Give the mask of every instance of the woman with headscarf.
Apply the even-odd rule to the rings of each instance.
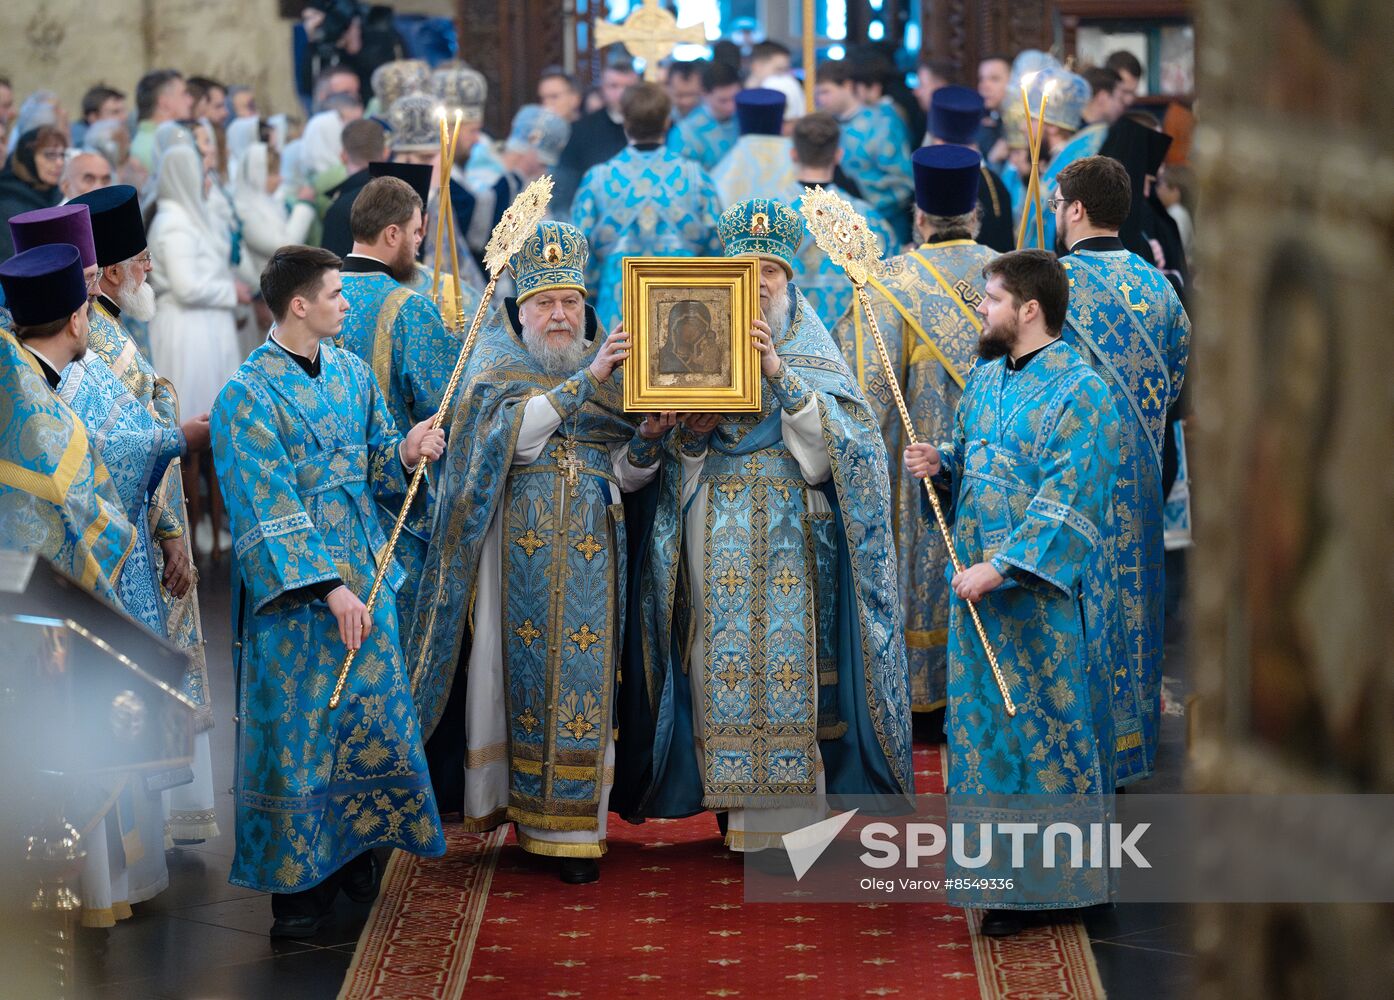
[[[313,187],[301,185],[292,208],[283,193],[279,154],[265,143],[255,142],[245,151],[233,189],[233,203],[241,223],[242,251],[236,272],[255,290],[267,262],[280,247],[292,244],[304,244],[316,217]],[[246,341],[250,336],[260,339],[272,321],[269,312],[261,305],[257,311],[257,320],[244,328],[244,353],[251,352]]]
[[[45,125],[30,130],[22,134],[0,173],[0,261],[7,260],[15,254],[8,223],[11,217],[32,210],[51,207],[58,204],[62,197],[58,184],[64,165],[64,154],[67,143],[65,134],[55,126]]]
[[[149,230],[148,241],[154,267],[149,280],[156,294],[157,310],[150,326],[151,359],[156,370],[174,384],[184,413],[209,412],[220,390],[242,361],[237,338],[235,312],[239,304],[251,302],[249,290],[235,279],[226,252],[225,237],[207,205],[208,180],[199,151],[182,143],[167,150],[159,160],[156,214]],[[185,488],[190,507],[190,530],[196,540],[202,513],[199,485],[202,462],[193,454],[184,462]],[[214,555],[221,552],[222,507],[211,465],[207,462]]]

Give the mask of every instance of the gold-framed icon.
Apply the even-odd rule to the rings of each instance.
[[[760,361],[749,334],[759,314],[759,262],[754,258],[625,257],[623,261],[623,323],[631,335],[631,353],[624,363],[624,409],[629,412],[740,413],[761,411]]]

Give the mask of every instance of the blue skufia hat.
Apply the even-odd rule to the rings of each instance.
[[[119,184],[96,189],[72,199],[68,204],[85,204],[89,209],[97,263],[102,267],[120,264],[147,250],[147,236],[140,208],[138,192],[134,186]]]
[[[948,85],[935,90],[931,99],[929,128],[932,136],[945,143],[964,145],[973,143],[985,112],[985,102],[976,90],[959,85]]]
[[[741,90],[736,96],[736,111],[740,135],[781,135],[787,99],[781,91],[765,88]]]
[[[973,211],[978,203],[978,191],[982,165],[979,153],[964,146],[941,145],[920,148],[912,156],[916,206],[930,216],[950,217],[963,215]]]
[[[757,198],[736,203],[727,209],[719,219],[718,230],[727,257],[756,255],[777,259],[792,276],[794,259],[804,235],[804,224],[802,216],[784,203],[778,200]]]
[[[38,326],[71,316],[87,302],[88,296],[81,256],[75,245],[54,243],[38,246],[20,253],[0,265],[0,285],[3,289],[6,304],[16,326]]]
[[[535,233],[526,240],[521,250],[510,259],[509,266],[513,274],[517,289],[516,302],[521,304],[534,295],[547,290],[575,290],[586,296],[584,273],[589,254],[587,240],[578,228],[566,223],[547,221],[539,224]]]

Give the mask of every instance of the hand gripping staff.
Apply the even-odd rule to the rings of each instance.
[[[819,186],[805,189],[800,208],[810,231],[818,245],[835,265],[842,267],[854,286],[857,298],[865,314],[909,443],[917,444],[917,437],[893,366],[865,288],[866,281],[881,269],[879,242],[865,221],[848,202]],[[972,602],[966,602],[1009,716],[1016,715],[1016,707],[976,607]],[[939,500],[927,477],[924,486],[955,571],[962,571]]]
[[[543,175],[524,189],[505,212],[493,231],[485,250],[485,262],[490,278],[483,292],[450,379],[445,389],[441,406],[432,421],[433,430],[442,427],[453,396],[461,379],[499,278],[511,258],[518,252],[543,219],[552,194],[553,182],[551,176]],[[413,473],[402,509],[397,518],[378,566],[366,605],[371,614],[410,507],[423,481],[427,463],[423,458]],[[343,661],[329,704],[330,709],[337,709],[357,651],[350,650]],[[459,333],[458,321],[451,326]]]

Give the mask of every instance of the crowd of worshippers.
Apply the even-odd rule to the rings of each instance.
[[[746,57],[722,43],[711,61],[668,64],[665,84],[641,83],[629,61],[608,61],[590,96],[563,70],[548,70],[502,141],[482,133],[487,81],[465,63],[388,62],[372,73],[370,96],[354,72],[327,70],[302,130],[291,115],[260,116],[252,89],[161,69],[140,79],[134,94],[94,87],[73,125],[52,92],[0,96],[10,152],[0,182],[1,390],[13,416],[2,442],[6,546],[42,552],[78,581],[192,654],[184,690],[199,708],[194,780],[94,817],[83,879],[84,923],[108,927],[169,884],[163,847],[217,838],[207,729],[233,723],[232,707],[210,704],[194,557],[229,554],[239,703],[234,883],[272,893],[275,937],[313,937],[337,898],[372,899],[384,848],[443,854],[442,814],[480,832],[511,822],[524,850],[556,861],[563,882],[596,880],[611,810],[631,822],[713,811],[724,843],[770,873],[790,870],[781,837],[825,816],[828,794],[910,795],[912,719],[919,712],[949,747],[948,791],[1097,798],[1150,776],[1156,767],[1168,577],[1190,533],[1180,398],[1189,347],[1190,182],[1157,118],[1132,108],[1143,68],[1127,53],[1079,75],[1040,51],[982,61],[975,90],[926,61],[913,90],[875,48],[818,67],[815,109],[806,108],[785,47],[762,42]],[[621,259],[726,255],[758,259],[761,317],[749,334],[763,377],[762,414],[626,414],[619,379],[633,343],[622,322]],[[467,322],[485,290],[483,250],[496,224],[525,185],[547,173],[557,182],[547,218],[507,265],[456,394],[436,425]],[[806,230],[798,207],[811,185],[840,194],[869,222],[886,257],[862,303]],[[1100,875],[1009,900],[965,894],[990,935],[1020,931],[1032,911],[1106,904],[1114,888]],[[1013,98],[1026,74],[1052,94],[1043,118],[1039,221],[1027,180],[1027,125]],[[441,164],[439,108],[462,122],[453,164]],[[357,653],[340,708],[324,708],[347,649]],[[927,502],[926,477],[949,515],[953,559]],[[423,463],[435,463],[409,508],[406,485]],[[916,441],[903,429],[891,381],[901,386]],[[967,606],[979,609],[997,664],[986,653]]]

